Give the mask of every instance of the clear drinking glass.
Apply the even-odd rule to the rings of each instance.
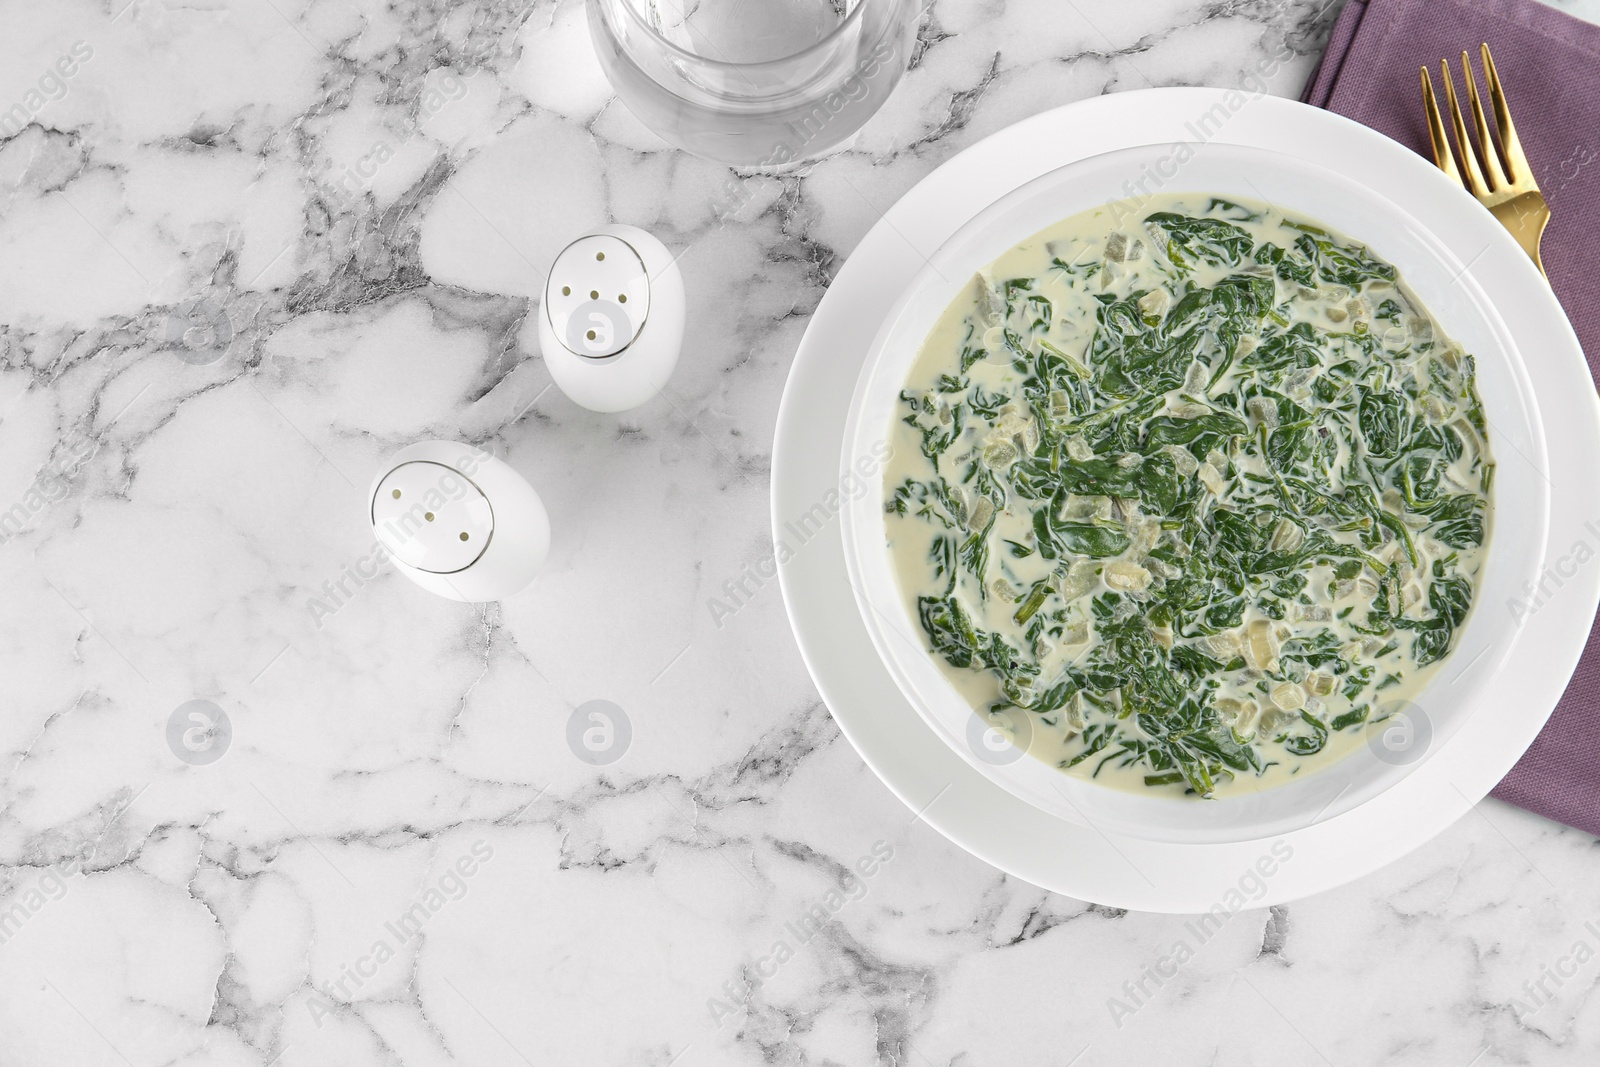
[[[587,13],[597,54],[617,94],[642,122],[668,141],[698,155],[743,167],[777,166],[820,154],[854,133],[882,104],[907,68],[920,8],[917,0],[588,0]]]

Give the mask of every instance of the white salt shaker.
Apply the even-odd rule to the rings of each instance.
[[[398,571],[423,588],[449,599],[475,603],[506,599],[528,586],[547,556],[551,536],[547,512],[534,489],[515,469],[493,455],[457,442],[425,441],[406,447],[390,458],[375,477],[369,496],[369,514],[374,534]]]
[[[682,276],[667,248],[650,233],[632,226],[608,225],[576,239],[559,253],[547,278],[538,323],[543,357],[557,385],[577,404],[598,412],[616,412],[638,406],[653,398],[667,382],[677,362],[685,327],[685,297]]]

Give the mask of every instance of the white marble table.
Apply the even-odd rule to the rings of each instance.
[[[0,663],[0,1065],[737,1064],[1594,1064],[1600,1044],[1600,858],[1592,838],[1491,801],[1405,862],[1323,897],[1242,915],[1177,966],[1184,921],[1089,906],[1007,878],[915,823],[841,737],[804,674],[775,585],[747,568],[763,556],[772,423],[791,354],[831,276],[885,205],[959,148],[1048,105],[1145,84],[1231,84],[1285,38],[1299,58],[1277,74],[1274,91],[1297,94],[1334,14],[1318,0],[1240,3],[936,0],[912,73],[851,148],[794,176],[750,180],[751,202],[721,222],[709,202],[729,171],[668,149],[617,104],[592,57],[581,3],[380,3],[364,0],[5,0],[0,18],[0,420]],[[384,454],[428,436],[480,442],[530,476],[552,512],[552,560],[530,591],[496,607],[453,606],[386,570],[370,578],[363,494]],[[607,218],[648,227],[682,255],[692,318],[683,361],[665,396],[620,418],[587,414],[552,388],[529,323],[539,274],[569,237]],[[632,744],[604,767],[577,759],[566,738],[573,710],[597,698],[623,709]],[[169,744],[169,718],[192,699],[220,708],[232,729],[225,753]]]

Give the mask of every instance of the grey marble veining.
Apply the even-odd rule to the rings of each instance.
[[[6,681],[0,729],[0,1065],[69,1064],[1016,1064],[1592,1064],[1600,1045],[1600,888],[1594,839],[1490,801],[1405,861],[1333,893],[1240,915],[1203,941],[1180,918],[1136,914],[1062,898],[1001,875],[914,820],[843,740],[805,675],[773,580],[762,579],[773,424],[789,360],[832,275],[885,207],[943,160],[1002,126],[1060,102],[1147,85],[1232,84],[1287,42],[1273,91],[1297,95],[1338,8],[1318,2],[934,0],[907,79],[848,147],[788,175],[740,174],[666,148],[616,101],[591,54],[582,4],[336,0],[8,0],[0,24],[0,636]],[[553,515],[552,558],[529,592],[497,606],[455,606],[368,568],[364,492],[384,455],[425,436],[482,443],[528,475]],[[552,389],[530,323],[544,268],[568,238],[608,218],[647,227],[683,257],[691,324],[679,371],[660,399],[621,417],[586,413]],[[609,764],[577,758],[571,717],[592,699],[621,708],[632,742]],[[197,699],[227,715],[232,739],[215,763],[168,739],[173,711]],[[1600,19],[1600,0],[1565,6]]]

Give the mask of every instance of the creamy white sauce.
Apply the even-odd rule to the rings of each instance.
[[[1236,625],[1195,639],[1155,630],[1163,646],[1196,646],[1220,662],[1244,660],[1244,668],[1214,672],[1211,699],[1259,754],[1266,769],[1217,780],[1216,796],[1268,786],[1326,767],[1361,745],[1371,721],[1416,696],[1443,664],[1416,665],[1413,630],[1369,638],[1350,629],[1368,620],[1380,566],[1395,570],[1394,615],[1415,622],[1429,617],[1428,580],[1435,560],[1478,588],[1492,505],[1488,445],[1469,417],[1471,364],[1398,280],[1370,279],[1351,289],[1317,277],[1310,287],[1278,277],[1246,254],[1236,263],[1211,263],[1162,247],[1163,232],[1142,222],[1156,212],[1223,219],[1248,234],[1254,246],[1293,247],[1310,226],[1255,203],[1218,206],[1207,197],[1181,196],[1103,208],[1062,221],[1027,240],[994,262],[944,314],[925,342],[906,385],[907,394],[928,405],[921,426],[948,419],[951,401],[970,395],[1011,398],[990,416],[965,408],[962,432],[934,463],[922,453],[923,432],[897,417],[889,433],[895,456],[885,472],[885,500],[909,480],[927,485],[941,476],[958,499],[933,505],[942,522],[909,508],[888,514],[889,549],[914,618],[919,597],[938,594],[951,580],[931,555],[939,536],[969,537],[994,514],[983,584],[958,564],[956,594],[977,629],[1000,634],[1038,665],[1040,686],[1090,662],[1100,641],[1091,602],[1113,588],[1140,612],[1167,580],[1181,577],[1182,532],[1161,528],[1128,498],[1074,493],[1060,513],[1080,526],[1111,529],[1128,540],[1127,549],[1105,557],[1039,551],[1033,513],[1044,504],[1011,494],[995,509],[967,478],[980,465],[1005,473],[1040,445],[1042,418],[1065,428],[1089,424],[1097,409],[1070,411],[1064,396],[1030,409],[1020,390],[1030,372],[1017,366],[1017,350],[1055,349],[1085,378],[1102,374],[1093,343],[1103,296],[1124,299],[1143,291],[1145,323],[1161,323],[1190,285],[1209,288],[1238,275],[1271,276],[1272,317],[1226,352],[1216,335],[1203,339],[1182,382],[1167,390],[1156,414],[1178,420],[1233,410],[1255,435],[1273,432],[1277,409],[1262,400],[1229,410],[1227,397],[1266,374],[1243,366],[1255,347],[1303,322],[1315,328],[1317,365],[1270,375],[1279,392],[1319,418],[1318,434],[1339,425],[1324,409],[1351,403],[1350,393],[1324,404],[1315,391],[1335,387],[1328,368],[1352,361],[1396,392],[1420,391],[1409,411],[1416,425],[1445,426],[1464,444],[1460,457],[1437,471],[1440,493],[1480,495],[1484,536],[1478,547],[1451,548],[1397,497],[1385,495],[1382,509],[1406,524],[1418,561],[1394,533],[1362,551],[1369,560],[1353,578],[1338,579],[1328,562],[1306,567],[1303,591],[1276,599],[1280,620],[1250,602]],[[1058,767],[1085,750],[1084,724],[1114,718],[1117,693],[1052,713],[1010,712],[988,717],[1001,730],[1026,716],[1030,754]],[[1173,458],[1187,485],[1207,486],[1205,509],[1228,507],[1237,486],[1259,495],[1280,473],[1235,440],[1227,451]],[[1322,631],[1335,632],[1351,668],[1372,665],[1375,677],[1353,700],[1342,695],[1344,678],[1277,662],[1282,643]],[[1183,791],[1184,785],[1146,785],[1149,764],[1120,767],[1097,754],[1067,771],[1124,789]],[[953,667],[936,652],[933,659],[979,713],[1005,698],[995,671]],[[1272,736],[1308,732],[1302,709],[1326,724],[1366,705],[1368,723],[1329,730],[1320,752],[1294,755]],[[1293,552],[1316,529],[1342,545],[1355,545],[1361,533],[1335,529],[1331,517],[1299,517],[1272,531],[1272,544]],[[1035,643],[1016,617],[1029,589],[1046,590],[1038,612],[1058,613],[1054,636]],[[1032,279],[1026,295],[1049,301],[1049,328],[1029,328],[1043,305],[998,307],[1009,279]],[[1340,438],[1332,455],[1317,457],[1335,491],[1345,488],[1331,472],[1355,462],[1352,440]],[[1070,437],[1060,463],[1107,456]],[[962,374],[963,349],[984,352]],[[1142,736],[1136,721],[1122,720],[1127,737]],[[942,376],[965,377],[965,389],[951,389]],[[1371,338],[1377,359],[1364,350],[1357,330]]]

